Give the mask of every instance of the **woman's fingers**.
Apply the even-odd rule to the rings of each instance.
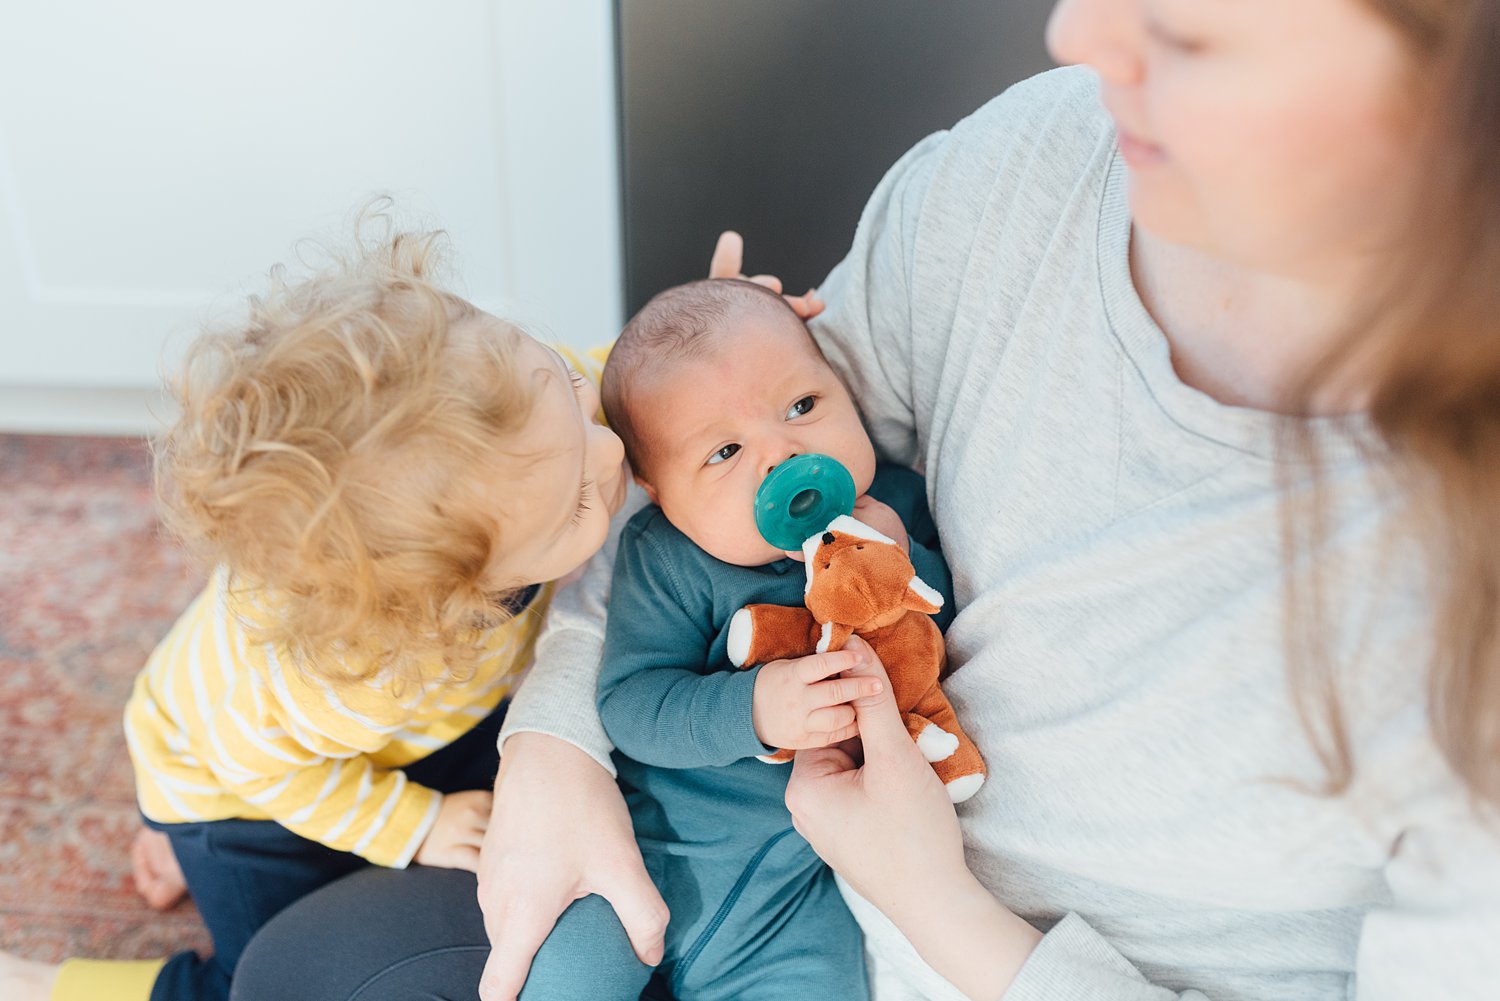
[[[766,274],[759,274],[746,279],[751,282],[762,286],[780,294],[784,288],[781,281],[777,276]]]
[[[518,881],[513,889],[522,890],[503,902],[484,910],[485,927],[491,944],[491,950],[481,976],[479,994],[482,1001],[515,1001],[528,975],[533,957],[552,930],[559,916],[571,901],[544,904],[536,895],[525,892]]]
[[[798,316],[805,321],[818,315],[825,309],[825,303],[817,297],[817,289],[810,289],[801,296],[793,296],[787,295],[783,297]]]
[[[858,698],[853,702],[866,765],[877,764],[884,757],[897,753],[914,754],[914,748],[892,694],[885,669],[879,658],[863,639],[856,635],[851,637],[845,647],[846,651],[860,653],[859,664],[848,671],[850,677],[875,679],[882,684],[879,692]]]
[[[735,278],[741,275],[743,256],[743,238],[735,231],[725,231],[720,234],[712,256],[709,271],[709,278]]]
[[[778,293],[783,293],[783,283],[777,276],[765,274],[748,277],[742,273],[744,244],[741,235],[733,231],[725,231],[720,234],[711,259],[708,277],[712,279],[735,278],[747,280],[768,288]],[[785,301],[801,319],[808,320],[822,312],[825,304],[817,298],[816,289],[810,289],[801,296],[783,295]]]
[[[793,761],[793,766],[788,788],[788,803],[790,807],[793,788],[807,795],[818,796],[825,780],[832,776],[845,774],[856,767],[854,760],[845,752],[834,745],[797,751]]]

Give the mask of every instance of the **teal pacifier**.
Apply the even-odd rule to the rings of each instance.
[[[820,454],[795,455],[778,465],[768,474],[757,491],[755,499],[755,520],[758,529],[765,540],[780,551],[798,551],[806,539],[825,530],[834,517],[852,514],[856,497],[853,478],[836,459]]]

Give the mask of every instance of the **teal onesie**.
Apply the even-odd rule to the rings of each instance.
[[[862,1001],[869,997],[860,933],[827,868],[793,828],[783,799],[791,766],[757,760],[772,750],[757,740],[752,723],[752,694],[759,667],[738,671],[725,656],[730,619],[746,603],[801,604],[804,595],[804,565],[786,558],[757,568],[726,565],[697,548],[655,506],[639,511],[622,532],[614,573],[598,698],[601,721],[617,749],[614,758],[648,871],[671,911],[664,957],[648,997],[672,996],[682,1001],[809,998]],[[636,1000],[646,990],[653,971],[637,961],[611,906],[596,896],[573,903],[538,953],[522,996],[523,1001],[566,999]],[[946,599],[938,624],[945,629],[952,615],[952,580],[941,555],[921,477],[907,468],[881,466],[868,493],[892,507],[908,527],[914,569]]]

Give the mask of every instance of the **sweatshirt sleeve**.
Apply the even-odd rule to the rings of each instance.
[[[1430,998],[1477,999],[1492,997],[1500,970],[1494,943],[1500,940],[1500,834],[1492,817],[1484,817],[1456,793],[1445,807],[1430,803],[1424,821],[1399,833],[1384,869],[1391,900],[1367,913],[1362,926],[1353,973],[1341,995],[1353,1001],[1425,1001]],[[1167,987],[1153,982],[1081,915],[1069,912],[1046,933],[1004,995],[1004,1001],[1046,1001],[1057,998],[1105,1001],[1215,1001],[1215,992]],[[887,918],[840,880],[841,889],[865,932],[883,998],[963,1001],[964,996],[920,958]],[[1268,944],[1262,941],[1246,947],[1264,951]]]
[[[647,503],[644,493],[631,483],[623,509],[614,516],[604,547],[584,566],[580,577],[559,587],[552,600],[535,649],[533,663],[513,697],[498,738],[502,754],[507,738],[521,732],[543,733],[575,745],[614,776],[615,770],[610,758],[613,746],[600,721],[596,701],[614,564],[622,530],[633,514]]]
[[[1500,940],[1500,834],[1493,817],[1486,817],[1456,792],[1444,805],[1432,803],[1423,821],[1400,832],[1384,870],[1392,897],[1387,905],[1372,909],[1364,919],[1348,996],[1353,1001],[1423,1001],[1430,998],[1475,999],[1493,997],[1500,969],[1496,945]],[[1172,998],[1201,999],[1206,995],[1190,989],[1180,994],[1152,984],[1082,918],[1071,913],[1048,932],[1005,996],[1005,1001],[1033,1001],[1061,997],[1131,1001],[1167,1001]]]
[[[627,528],[620,545],[614,580],[614,600],[597,699],[604,727],[621,752],[645,764],[672,769],[728,765],[743,758],[772,752],[756,738],[752,718],[754,684],[760,670],[705,672],[714,637],[710,634],[711,605],[673,563],[666,549],[636,522]]]

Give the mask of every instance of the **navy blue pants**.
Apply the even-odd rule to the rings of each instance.
[[[158,974],[150,1001],[221,1001],[228,998],[236,966],[251,937],[278,912],[321,887],[371,864],[358,857],[298,836],[273,821],[232,819],[199,823],[161,824],[147,820],[147,825],[168,835],[190,892],[211,935],[214,953],[206,959],[191,951],[174,955]],[[404,768],[409,779],[444,793],[492,788],[498,768],[497,737],[507,704],[503,702],[485,720],[455,742]]]

